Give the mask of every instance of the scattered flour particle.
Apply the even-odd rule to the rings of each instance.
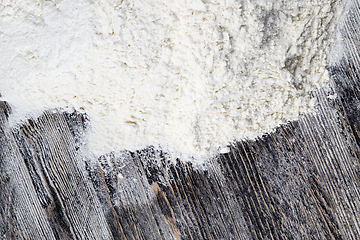
[[[228,147],[223,147],[225,148],[221,148],[219,151],[219,153],[223,154],[228,153],[230,152],[230,148]]]
[[[337,98],[337,94],[331,94],[333,95],[328,95],[327,97],[332,100],[336,99]]]

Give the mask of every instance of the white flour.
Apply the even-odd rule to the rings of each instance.
[[[26,117],[36,117],[45,109],[60,107],[85,111],[91,119],[91,129],[87,135],[88,144],[93,154],[99,155],[115,150],[129,149],[133,150],[159,144],[167,150],[178,152],[188,156],[204,157],[236,139],[254,138],[289,120],[297,119],[301,113],[313,110],[316,102],[308,96],[310,92],[326,84],[329,79],[326,66],[336,31],[336,23],[343,10],[342,1],[317,0],[277,1],[265,0],[135,0],[77,0],[59,0],[47,1],[27,0],[5,1],[0,2],[0,91],[3,96],[0,100],[7,100],[12,106],[14,112],[10,120],[13,125]]]

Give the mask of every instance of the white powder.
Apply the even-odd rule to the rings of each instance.
[[[132,150],[160,144],[163,148],[190,156],[203,157],[225,146],[234,139],[254,138],[289,120],[297,119],[300,114],[314,109],[315,103],[308,93],[326,84],[329,79],[326,67],[331,46],[335,38],[336,23],[343,10],[343,2],[324,0],[279,1],[265,0],[114,0],[55,0],[51,1],[23,0],[9,1],[3,0],[0,4],[0,92],[14,109],[10,120],[13,125],[28,117],[36,117],[45,109],[60,107],[85,111],[91,119],[91,129],[87,134],[88,145],[93,154],[99,155],[115,150],[127,149]]]

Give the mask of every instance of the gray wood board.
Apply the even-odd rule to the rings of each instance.
[[[85,133],[88,120],[86,116],[76,112],[68,113],[55,110],[45,112],[38,119],[30,119],[17,128],[9,128],[7,120],[12,111],[6,102],[0,102],[0,239],[307,239],[357,239],[360,234],[360,183],[359,179],[360,161],[360,120],[359,44],[359,6],[356,1],[344,25],[343,34],[347,55],[337,65],[328,68],[331,74],[330,89],[317,91],[316,95],[319,101],[319,107],[317,112],[304,115],[301,119],[281,126],[275,131],[253,141],[243,141],[232,144],[229,153],[218,155],[200,166],[172,158],[166,153],[153,147],[133,152],[110,153],[97,159],[86,158],[81,149],[82,139]],[[337,99],[327,98],[331,94],[337,94]]]

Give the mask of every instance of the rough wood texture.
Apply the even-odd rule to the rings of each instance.
[[[355,2],[344,27],[345,47],[349,57],[345,58],[337,65],[331,67],[331,86],[329,90],[316,92],[320,105],[317,113],[307,114],[298,121],[281,126],[273,133],[268,134],[257,140],[234,143],[227,154],[220,154],[201,166],[196,166],[171,157],[159,149],[151,148],[135,152],[110,153],[97,159],[86,158],[81,146],[87,120],[85,115],[55,111],[47,111],[37,119],[31,119],[15,130],[8,127],[7,120],[11,110],[6,102],[0,102],[0,239],[214,239],[358,239],[360,235],[360,99],[359,42],[360,24],[359,3]],[[328,98],[328,94],[337,94],[336,100]]]

